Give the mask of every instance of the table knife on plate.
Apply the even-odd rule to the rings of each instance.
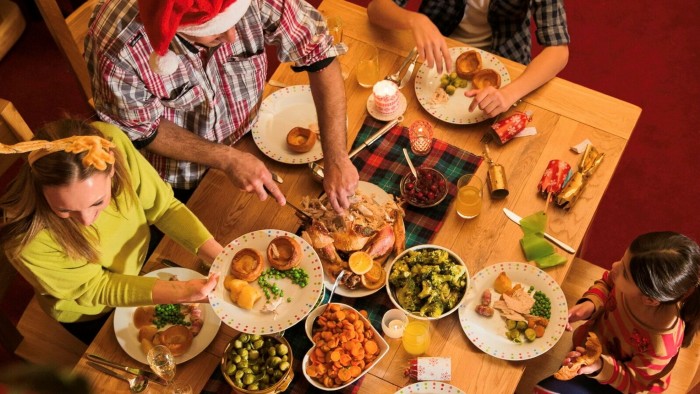
[[[573,254],[577,251],[575,249],[551,235],[545,232],[544,237],[553,243],[569,253]],[[502,208],[507,217],[514,222],[519,225],[522,218],[518,215],[512,211],[506,208]]]

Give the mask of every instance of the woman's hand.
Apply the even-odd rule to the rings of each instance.
[[[595,310],[595,306],[593,302],[589,300],[585,300],[585,301],[574,306],[569,309],[568,320],[565,329],[570,332],[572,329],[571,323],[582,320],[586,320],[590,318]]]
[[[152,291],[153,304],[173,304],[203,302],[208,302],[208,296],[215,288],[219,279],[219,274],[213,273],[208,279],[194,279],[186,281],[177,281],[157,280]]]

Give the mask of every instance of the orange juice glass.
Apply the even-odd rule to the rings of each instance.
[[[458,190],[456,202],[456,211],[459,216],[466,219],[470,219],[478,216],[481,210],[482,202],[483,183],[481,179],[475,175],[469,174],[459,178],[457,185]]]
[[[357,65],[357,78],[358,82],[361,86],[366,88],[374,86],[374,84],[380,80],[378,50],[375,46],[370,46],[366,55],[362,57],[362,58]]]
[[[430,325],[429,321],[419,320],[411,320],[405,327],[402,338],[402,344],[406,352],[415,356],[423,354],[428,350],[430,343]]]

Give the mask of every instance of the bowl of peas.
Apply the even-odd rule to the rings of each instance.
[[[294,376],[293,371],[293,358],[291,346],[283,337],[277,334],[265,335],[258,335],[242,333],[228,344],[224,352],[221,363],[221,370],[225,379],[232,388],[234,392],[248,394],[270,394],[279,393],[287,389]]]

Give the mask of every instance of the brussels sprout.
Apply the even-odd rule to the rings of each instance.
[[[445,91],[448,95],[452,95],[454,94],[456,90],[455,86],[452,85],[448,85],[445,89]]]

